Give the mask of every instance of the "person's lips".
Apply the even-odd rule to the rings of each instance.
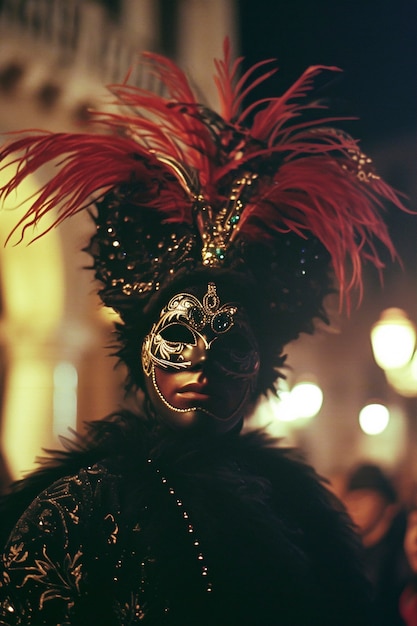
[[[211,393],[209,388],[206,384],[195,382],[186,384],[178,389],[177,393],[181,398],[191,400],[197,400],[201,401],[204,400],[206,401],[210,399]]]

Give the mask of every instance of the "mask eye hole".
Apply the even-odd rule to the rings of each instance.
[[[173,343],[181,343],[195,345],[195,338],[191,330],[182,324],[175,323],[167,326],[159,333],[164,340]]]
[[[221,366],[231,371],[238,373],[251,372],[256,361],[256,351],[247,338],[247,337],[240,333],[230,332],[215,341],[213,345],[213,356]]]
[[[229,352],[233,353],[237,352],[242,354],[250,352],[252,348],[246,336],[243,335],[243,334],[231,332],[226,335],[217,341],[217,344],[220,350],[225,353]]]

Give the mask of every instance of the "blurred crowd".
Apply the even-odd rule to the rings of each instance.
[[[374,620],[372,626],[417,626],[417,489],[409,501],[405,501],[400,495],[394,479],[382,468],[375,464],[367,463],[353,468],[346,478],[339,494],[347,509],[362,539],[367,576],[371,584]]]

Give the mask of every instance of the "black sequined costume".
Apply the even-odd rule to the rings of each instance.
[[[311,626],[366,624],[366,586],[358,567],[356,540],[342,509],[311,469],[274,441],[259,433],[235,434],[215,441],[183,439],[172,433],[162,435],[154,424],[130,413],[92,424],[90,437],[82,449],[75,449],[33,475],[15,495],[14,513],[52,476],[58,479],[35,498],[10,535],[2,562],[0,624],[42,624],[159,625],[214,625],[221,626],[269,624]]]

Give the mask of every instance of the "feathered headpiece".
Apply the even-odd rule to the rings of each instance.
[[[318,115],[323,105],[307,99],[315,78],[325,67],[310,67],[283,95],[261,100],[244,108],[244,101],[253,88],[276,71],[264,68],[272,61],[261,62],[239,77],[242,58],[232,62],[229,45],[226,41],[223,60],[217,60],[214,79],[222,102],[220,115],[199,103],[183,72],[169,59],[150,53],[143,54],[142,66],[163,85],[162,95],[126,83],[109,87],[114,97],[114,109],[91,112],[92,127],[96,132],[74,134],[28,132],[2,149],[0,158],[18,165],[17,172],[1,190],[2,197],[10,193],[28,176],[47,163],[55,163],[57,173],[43,186],[16,228],[22,235],[52,210],[57,210],[54,225],[94,203],[97,231],[88,250],[92,256],[103,302],[119,311],[123,322],[119,327],[121,346],[119,354],[128,365],[135,384],[141,384],[139,345],[148,328],[150,312],[160,293],[198,277],[218,276],[245,289],[254,308],[264,360],[260,386],[265,389],[275,380],[283,346],[302,332],[312,332],[314,317],[324,317],[323,299],[332,289],[331,273],[336,276],[342,299],[349,304],[352,288],[361,287],[362,262],[370,261],[379,269],[383,268],[375,243],[382,242],[392,255],[396,255],[379,210],[387,200],[403,208],[394,191],[375,174],[369,158],[362,154],[355,139],[332,127],[335,119]]]

